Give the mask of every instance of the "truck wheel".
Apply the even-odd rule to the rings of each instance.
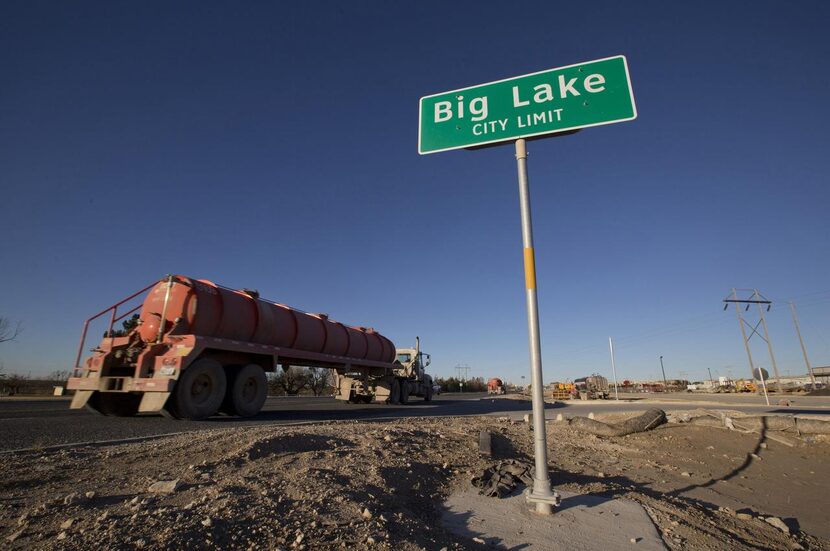
[[[134,416],[138,411],[141,400],[141,394],[123,393],[113,393],[95,392],[89,399],[85,406],[87,410],[106,416],[127,417]]]
[[[409,382],[405,380],[401,380],[400,383],[401,394],[400,395],[400,404],[407,404],[409,400],[409,396],[411,388]]]
[[[201,420],[210,417],[216,413],[223,401],[227,384],[226,377],[221,365],[214,359],[204,358],[196,361],[183,371],[172,394],[167,407],[170,414],[179,419]]]
[[[428,385],[426,391],[424,395],[424,401],[427,402],[431,402],[432,400],[433,394],[433,390],[431,385]]]
[[[249,364],[240,368],[236,367],[226,370],[227,384],[227,392],[220,410],[226,413],[243,417],[250,417],[259,413],[265,401],[267,394],[267,381],[265,373],[259,365]]]
[[[390,394],[389,398],[387,402],[394,405],[400,403],[401,390],[401,386],[400,382],[397,378],[393,378],[391,383]]]

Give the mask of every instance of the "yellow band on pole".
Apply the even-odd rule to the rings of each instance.
[[[535,259],[534,248],[524,248],[524,262],[526,285],[526,289],[536,289],[536,282]]]

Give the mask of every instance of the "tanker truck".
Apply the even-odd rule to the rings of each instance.
[[[336,398],[352,403],[406,404],[413,395],[432,401],[432,378],[424,371],[431,359],[421,351],[418,338],[415,347],[396,350],[392,342],[372,328],[348,326],[330,319],[326,314],[312,314],[275,302],[262,299],[257,291],[232,289],[207,281],[173,274],[150,285],[89,318],[84,325],[74,368],[66,388],[75,391],[70,408],[86,408],[103,415],[120,416],[157,412],[172,418],[198,420],[220,413],[246,417],[258,414],[267,396],[266,373],[295,366],[320,367],[335,371]],[[87,359],[80,364],[90,322],[109,313],[109,329]],[[124,335],[113,332],[113,324],[140,309],[135,327]],[[147,291],[142,304],[119,316],[117,311]]]
[[[487,386],[487,390],[488,394],[502,395],[506,393],[505,387],[503,381],[499,378],[492,378],[488,380]]]

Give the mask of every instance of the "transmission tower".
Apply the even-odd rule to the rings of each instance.
[[[755,368],[749,343],[751,338],[755,335],[766,342],[776,381],[777,392],[782,393],[780,377],[765,319],[765,312],[770,310],[772,302],[762,295],[757,289],[743,290],[751,293],[747,298],[739,298],[737,289],[733,288],[731,294],[723,300],[725,312],[730,303],[734,303],[744,343],[746,349],[753,378],[755,374]],[[754,326],[744,319],[743,312],[747,312],[754,303],[758,307],[759,319]],[[763,330],[763,335],[758,332],[759,325]],[[750,328],[751,332],[747,337],[746,328]],[[741,305],[746,305],[742,313]]]
[[[457,378],[463,381],[467,381],[469,373],[471,367],[465,364],[459,364],[455,366],[457,374]],[[462,372],[465,374],[462,376]]]

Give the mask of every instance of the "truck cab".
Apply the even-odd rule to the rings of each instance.
[[[419,380],[425,376],[429,376],[425,372],[426,367],[430,365],[431,361],[430,355],[422,352],[417,348],[405,348],[403,349],[396,349],[396,364],[400,364],[400,368],[395,370],[396,375],[402,377],[418,379]]]

